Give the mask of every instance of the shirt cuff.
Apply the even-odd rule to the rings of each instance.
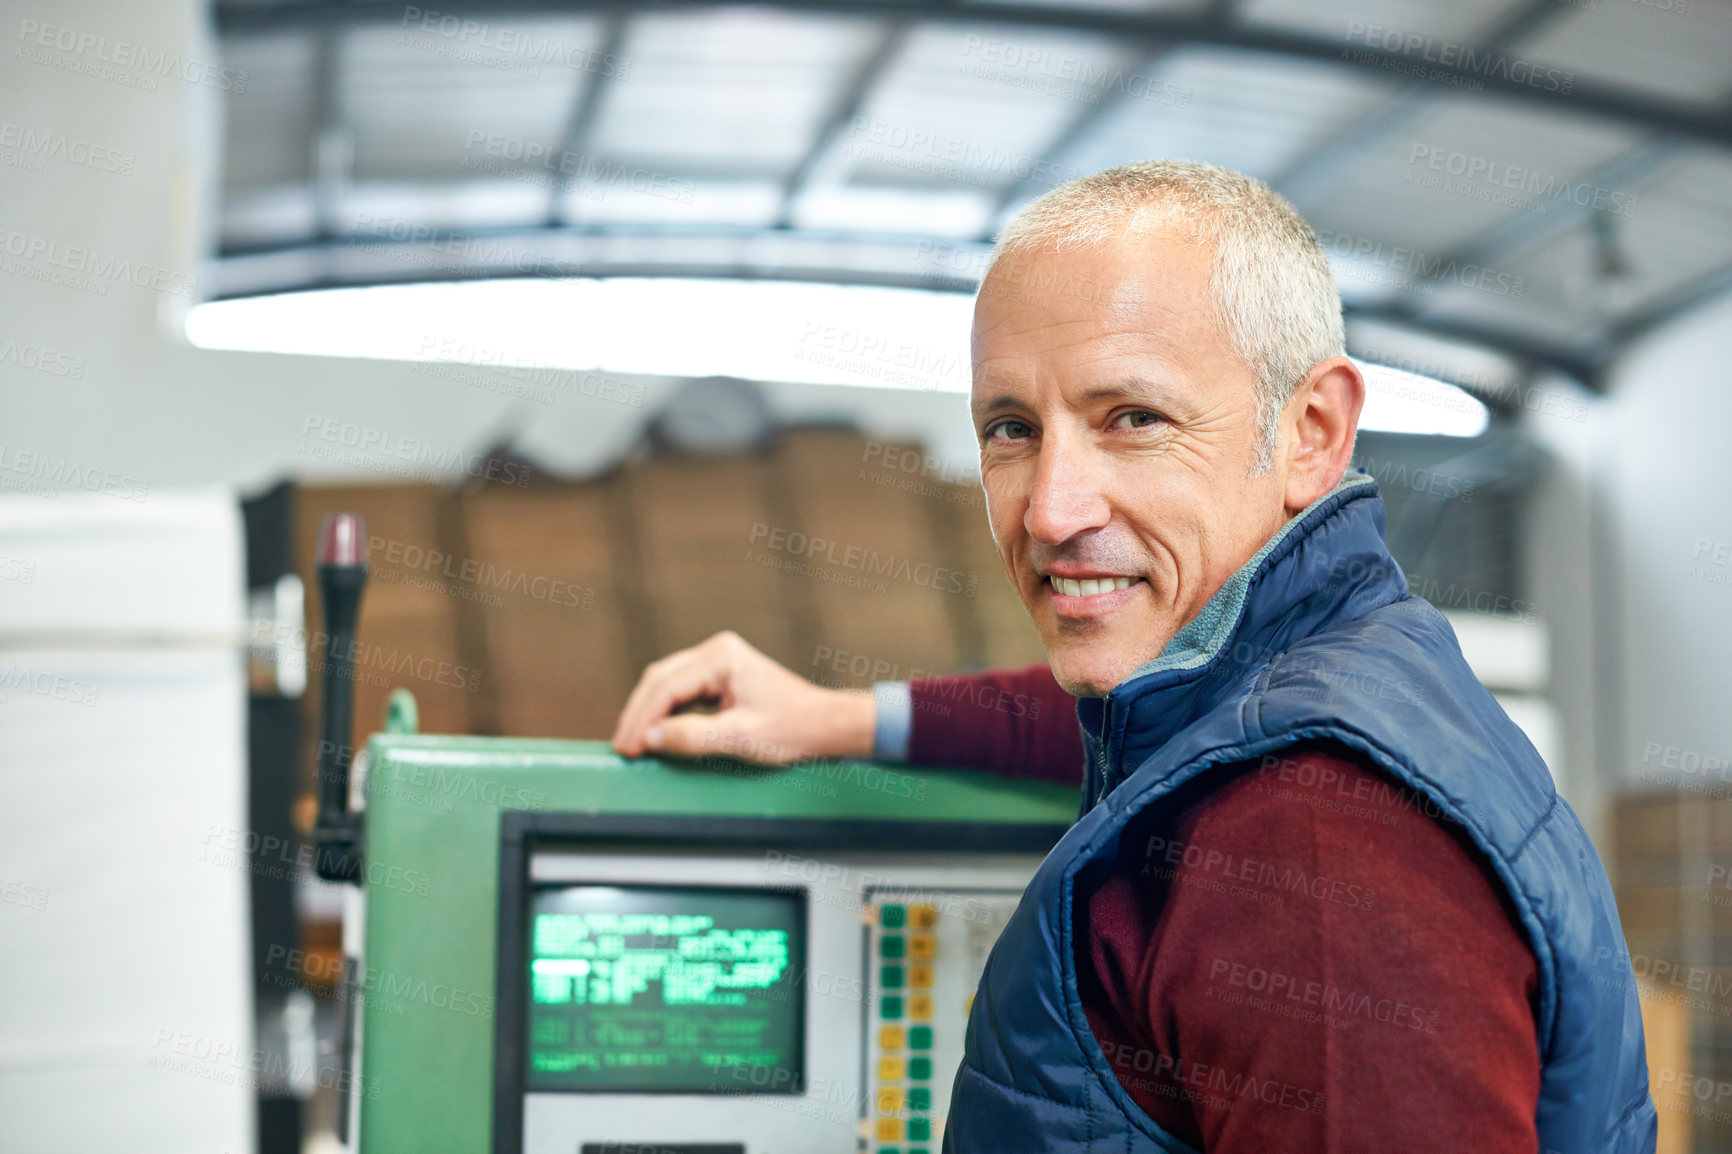
[[[912,723],[912,703],[909,683],[902,681],[885,681],[872,684],[872,692],[875,704],[875,718],[872,757],[876,761],[906,763],[908,756]]]

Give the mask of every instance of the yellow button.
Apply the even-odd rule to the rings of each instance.
[[[965,1004],[965,1013],[971,1014],[974,1000],[974,995],[971,994],[968,998]]]
[[[877,1122],[876,1128],[877,1140],[881,1142],[894,1142],[900,1140],[902,1131],[901,1120],[894,1118],[880,1118]]]
[[[910,1018],[917,1021],[930,1021],[932,1017],[932,997],[925,995],[917,995],[910,998],[909,1003]]]
[[[929,930],[935,925],[938,914],[937,907],[927,904],[911,906],[909,912],[909,921],[912,929],[919,930]]]
[[[880,1027],[879,1046],[881,1050],[899,1050],[904,1048],[906,1044],[903,1027],[892,1025]]]
[[[877,1112],[881,1114],[894,1115],[903,1109],[904,1093],[901,1088],[885,1088],[878,1091],[876,1097]]]
[[[914,988],[930,988],[933,984],[934,971],[932,966],[928,964],[917,964],[910,967],[909,972],[909,978],[910,986]]]
[[[911,936],[909,946],[909,956],[913,959],[932,959],[935,955],[935,940],[933,935],[929,933],[918,933]]]
[[[881,1081],[898,1081],[903,1079],[905,1075],[905,1067],[904,1058],[897,1056],[884,1056],[879,1059],[878,1070],[878,1076]]]

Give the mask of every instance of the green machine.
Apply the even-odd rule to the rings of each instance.
[[[985,958],[1040,860],[1074,818],[1074,789],[974,773],[841,761],[766,770],[735,764],[621,759],[603,742],[418,735],[409,694],[395,693],[386,726],[350,764],[347,662],[365,567],[359,518],[333,514],[321,530],[320,573],[330,636],[320,763],[319,873],[355,883],[345,916],[344,1141],[366,1154],[492,1151],[496,1154],[918,1154],[938,1149],[969,1008]]]

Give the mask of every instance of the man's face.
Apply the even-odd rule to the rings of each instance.
[[[996,265],[981,289],[974,314],[972,407],[991,524],[1004,563],[1040,633],[1059,684],[1077,696],[1103,696],[1161,649],[1285,522],[1285,461],[1278,451],[1274,469],[1252,478],[1257,442],[1253,370],[1236,355],[1214,319],[1209,283],[1213,252],[1162,229],[1144,228],[1107,247],[1009,256]]]

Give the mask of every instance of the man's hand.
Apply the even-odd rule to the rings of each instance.
[[[648,665],[622,712],[612,739],[613,748],[623,756],[636,757],[648,753],[687,757],[716,754],[765,766],[817,757],[870,757],[873,744],[875,705],[870,691],[833,690],[814,685],[771,660],[730,630]],[[713,714],[674,714],[681,705],[706,699],[718,700],[721,710]]]

